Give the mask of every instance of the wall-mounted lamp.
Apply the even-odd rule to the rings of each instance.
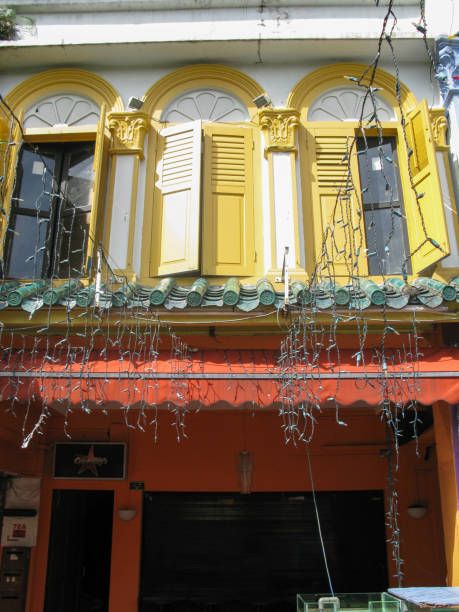
[[[271,100],[269,96],[265,91],[264,93],[257,97],[253,99],[253,103],[258,107],[256,108],[261,108],[269,106],[271,106]]]
[[[117,511],[118,516],[121,520],[126,521],[130,521],[134,519],[138,511],[134,508],[119,508]]]
[[[239,454],[239,478],[240,494],[251,494],[252,483],[253,467],[252,456],[250,452],[244,451]]]
[[[423,504],[419,503],[420,504],[413,504],[409,506],[408,507],[408,514],[411,518],[416,519],[421,519],[426,515],[428,508],[427,504]]]
[[[132,110],[140,110],[142,107],[144,102],[140,98],[134,97],[130,97],[128,101],[128,108]]]

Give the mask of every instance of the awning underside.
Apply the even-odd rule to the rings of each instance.
[[[103,359],[94,357],[83,363],[61,359],[45,359],[38,352],[28,359],[10,354],[8,360],[0,363],[0,401],[10,403],[39,403],[62,411],[69,407],[137,408],[162,405],[220,407],[241,407],[249,404],[260,407],[295,406],[308,402],[317,405],[326,405],[334,400],[343,407],[361,403],[377,405],[383,398],[400,405],[414,400],[428,406],[440,399],[449,403],[459,403],[459,354],[453,349],[423,350],[423,356],[417,360],[410,359],[399,351],[394,351],[385,356],[385,365],[372,350],[357,352],[349,350],[326,354],[318,362],[310,362],[290,360],[279,361],[279,354],[272,351],[207,351],[194,353],[189,357],[181,359],[173,358],[169,352],[161,352],[152,360],[122,360],[119,355],[108,355]]]

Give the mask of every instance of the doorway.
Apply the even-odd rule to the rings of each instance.
[[[144,493],[140,612],[279,612],[294,610],[296,593],[323,593],[329,590],[317,528],[313,499],[309,492],[239,494],[235,493]],[[335,592],[384,591],[388,584],[385,532],[384,500],[383,491],[317,492],[318,507],[330,571]]]
[[[113,491],[61,490],[54,490],[53,497],[44,612],[108,612],[113,510]]]

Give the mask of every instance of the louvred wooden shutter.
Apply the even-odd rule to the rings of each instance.
[[[6,117],[0,116],[0,174],[1,178],[0,187],[0,204],[4,210],[0,214],[0,229],[2,226],[6,219],[6,196],[8,181],[8,163],[7,154],[9,147],[8,143],[9,139],[9,126]]]
[[[233,275],[240,276],[253,274],[255,257],[254,244],[253,170],[252,157],[252,128],[236,128],[214,124],[204,126],[204,185],[203,218],[203,275]]]
[[[159,145],[153,223],[153,235],[152,239],[153,249],[152,274],[158,276],[199,271],[200,193],[201,153],[201,121],[196,121],[162,129],[159,135]]]
[[[423,195],[417,199],[410,186],[410,182],[406,170],[404,170],[404,185],[405,207],[408,224],[408,229],[411,252],[416,251],[412,257],[412,263],[413,273],[419,274],[427,268],[435,264],[449,254],[450,250],[441,188],[427,104],[424,99],[415,109],[408,114],[406,122],[406,133],[408,144],[412,152],[409,158],[409,165],[412,177],[418,196]],[[424,242],[426,237],[423,228],[423,221],[428,237],[438,244],[440,248],[429,242],[416,252],[417,247]],[[402,161],[407,159],[406,154],[400,156]],[[400,133],[400,142],[403,142],[403,133]]]
[[[331,262],[330,269],[334,275],[344,277],[357,273],[365,276],[368,272],[365,256],[365,232],[363,216],[359,199],[360,181],[355,145],[350,156],[350,167],[348,159],[348,150],[354,139],[355,131],[352,126],[338,125],[331,127],[324,127],[317,125],[309,125],[307,132],[307,159],[306,182],[310,185],[312,210],[305,210],[305,218],[314,224],[314,242],[315,264],[320,261],[327,265],[327,261]],[[344,191],[353,185],[348,179],[348,169],[350,169],[355,190]],[[358,255],[358,269],[351,268]],[[338,196],[340,191],[344,197],[339,201]]]

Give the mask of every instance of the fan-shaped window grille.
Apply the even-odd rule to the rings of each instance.
[[[23,123],[25,128],[29,128],[66,127],[84,125],[96,125],[99,119],[100,110],[97,104],[87,97],[75,94],[60,94],[49,96],[36,102],[26,110]]]
[[[322,94],[314,101],[309,110],[308,115],[308,121],[358,121],[362,113],[362,105],[365,104],[363,115],[363,120],[369,120],[374,113],[373,103],[368,96],[364,102],[365,92],[351,87],[347,88],[339,88],[328,90]],[[396,119],[394,111],[391,105],[383,98],[375,93],[377,115],[380,121],[391,121]]]
[[[248,112],[246,107],[239,98],[228,92],[222,90],[208,89],[195,89],[183,93],[176,97],[167,105],[162,114],[161,119],[162,121],[174,123],[180,123],[197,120],[209,122],[241,122],[249,120]]]

